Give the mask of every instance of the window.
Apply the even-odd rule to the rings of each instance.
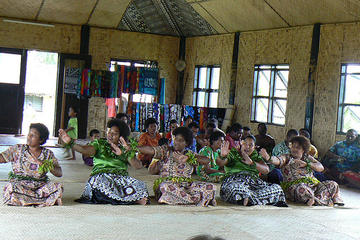
[[[353,129],[360,130],[360,64],[342,64],[341,69],[340,87],[339,96],[339,105],[338,114],[337,131],[339,133],[346,133],[349,129]]]
[[[38,112],[42,112],[43,110],[43,97],[41,97],[33,95],[25,95],[25,108],[31,108],[36,111]]]
[[[268,123],[273,124],[281,125],[285,125],[286,108],[287,100],[288,77],[289,75],[289,65],[255,65],[253,95],[252,102],[251,121]]]
[[[218,96],[220,76],[220,66],[196,66],[195,69],[194,83],[193,100],[193,106],[201,107],[205,107],[216,108],[218,104]]]
[[[131,60],[125,60],[111,59],[110,71],[115,71],[116,64],[118,66],[122,66],[141,67],[158,67],[158,66],[157,62],[153,61],[147,61],[135,60],[137,61]],[[155,96],[147,94],[132,94],[134,95],[130,95],[132,97],[132,101],[135,102],[149,103],[153,103],[155,100]],[[129,99],[129,94],[125,93],[121,95],[127,99],[127,102]]]

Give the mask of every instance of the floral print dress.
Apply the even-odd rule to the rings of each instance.
[[[23,144],[19,144],[10,147],[5,151],[1,153],[6,162],[11,162],[13,171],[13,176],[17,176],[12,178],[5,186],[3,195],[4,203],[8,205],[21,206],[35,205],[40,206],[51,206],[57,204],[61,204],[61,199],[63,191],[62,184],[48,181],[46,174],[39,173],[39,165],[34,156],[30,153],[28,145]],[[38,161],[51,160],[56,164],[58,163],[52,151],[42,147],[41,153],[37,159]]]
[[[283,186],[287,199],[291,201],[302,203],[307,203],[309,200],[314,198],[315,202],[314,205],[331,206],[335,203],[341,202],[341,200],[338,195],[339,195],[339,188],[338,184],[334,181],[326,181],[320,182],[313,176],[313,171],[308,171],[307,167],[300,167],[298,162],[296,162],[294,158],[289,155],[283,155],[285,160],[280,166],[284,179]],[[307,160],[305,156],[305,161]]]
[[[193,166],[188,163],[178,163],[174,158],[172,149],[165,151],[160,147],[155,147],[156,152],[154,158],[161,159],[158,163],[160,166],[160,178],[154,182],[154,191],[159,203],[172,204],[183,204],[189,205],[193,204],[199,206],[216,205],[215,195],[216,187],[214,184],[205,182],[195,181],[190,177],[193,171]]]

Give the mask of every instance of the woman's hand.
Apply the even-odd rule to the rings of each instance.
[[[121,156],[122,152],[120,148],[115,144],[111,142],[109,142],[111,146],[112,152],[119,156],[120,154]]]
[[[303,161],[304,160],[295,159],[294,162],[296,165],[297,166],[300,168],[305,168],[307,166],[307,162]]]
[[[64,129],[59,129],[58,134],[59,132],[59,137],[65,144],[69,144],[71,141],[71,139],[67,133]]]
[[[263,148],[259,151],[259,153],[266,162],[268,162],[270,159],[270,157],[266,150]]]
[[[119,142],[126,150],[130,150],[131,148],[127,143],[123,137],[121,137],[119,138]]]
[[[229,146],[231,144],[227,141],[226,141],[222,143],[221,148],[221,157],[224,158],[228,155],[230,151]]]
[[[175,152],[174,150],[173,155],[174,159],[179,163],[186,163],[186,161],[187,161],[189,157],[179,152]]]

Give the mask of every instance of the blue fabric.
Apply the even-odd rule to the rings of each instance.
[[[273,170],[269,172],[268,177],[268,182],[272,183],[279,184],[283,181],[283,177],[280,169],[274,168]]]
[[[349,144],[345,141],[340,141],[330,148],[330,151],[337,155],[338,155],[346,159],[345,161],[341,163],[337,163],[336,166],[340,172],[342,172],[348,170],[352,170],[355,165],[360,163],[360,147],[358,143],[356,142]]]
[[[275,146],[272,152],[272,155],[275,156],[280,156],[286,154],[290,154],[290,149],[285,143],[285,141],[284,141],[280,143]]]

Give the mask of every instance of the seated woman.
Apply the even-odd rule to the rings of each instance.
[[[340,183],[349,183],[354,186],[360,186],[360,179],[355,176],[359,175],[360,169],[360,145],[357,140],[358,134],[355,129],[351,129],[347,131],[346,140],[338,142],[333,146],[330,149],[326,154],[322,162],[326,168],[325,175],[329,178],[334,180]]]
[[[186,147],[192,144],[193,140],[192,133],[190,129],[186,127],[180,127],[174,130],[174,146],[172,147],[165,146],[157,147],[139,147],[139,152],[146,154],[160,160],[149,167],[150,174],[158,174],[161,176],[154,183],[154,191],[159,203],[172,204],[194,204],[199,206],[216,205],[215,196],[216,187],[215,184],[195,181],[191,178],[193,167],[199,164],[208,164],[209,160],[208,158],[204,156],[196,155],[189,150],[185,150]]]
[[[60,138],[74,150],[86,155],[93,156],[93,167],[92,171],[81,198],[75,201],[82,203],[107,204],[109,203],[114,205],[137,204],[145,205],[148,200],[148,192],[145,183],[129,176],[127,171],[128,165],[138,169],[142,167],[141,162],[136,158],[133,150],[129,149],[126,140],[130,133],[129,127],[122,120],[114,119],[108,122],[107,126],[109,129],[107,133],[107,139],[96,139],[88,145],[82,146],[71,142],[71,139],[64,130],[60,129],[59,134]]]
[[[145,122],[146,133],[144,133],[140,136],[139,141],[139,146],[149,146],[153,147],[158,146],[158,142],[161,138],[161,136],[158,132],[158,123],[155,118],[148,118]],[[148,167],[152,160],[150,156],[148,156],[140,154],[138,157],[142,163],[145,167]]]
[[[225,136],[223,132],[215,131],[210,136],[210,146],[206,146],[200,150],[199,155],[202,155],[207,157],[211,160],[208,164],[204,165],[199,165],[196,169],[197,173],[203,181],[212,182],[220,182],[223,176],[224,176],[224,172],[223,168],[220,168],[216,163],[216,161],[220,154],[220,150],[223,145]]]
[[[55,177],[62,177],[62,170],[52,151],[40,146],[45,143],[49,136],[49,132],[46,126],[40,123],[34,123],[30,125],[30,129],[27,138],[27,144],[18,144],[10,147],[5,151],[0,154],[0,163],[4,163],[11,162],[13,172],[9,173],[10,182],[4,186],[4,203],[8,205],[19,206],[43,206],[62,205],[62,195],[63,191],[61,183],[50,182],[46,174],[49,170]]]
[[[262,155],[266,153],[265,149],[260,150],[261,156],[255,149],[255,143],[256,141],[254,136],[250,135],[245,138],[241,145],[240,152],[234,148],[228,150],[229,142],[226,142],[227,148],[221,148],[221,156],[217,158],[217,164],[220,166],[225,166],[226,176],[222,183],[220,191],[220,196],[224,201],[237,204],[243,204],[244,206],[257,205],[273,205],[281,207],[287,207],[285,200],[285,195],[280,185],[268,183],[259,178],[259,172],[266,175],[269,171],[269,167],[264,163]]]
[[[310,141],[306,138],[302,136],[295,136],[290,141],[290,154],[280,155],[282,156],[273,156],[271,157],[265,153],[263,158],[281,169],[285,181],[281,184],[286,194],[287,199],[296,202],[305,203],[310,206],[315,205],[331,206],[334,204],[343,205],[342,201],[339,196],[339,188],[337,183],[333,181],[326,181],[320,182],[313,176],[313,171],[322,172],[324,168],[321,163],[308,154],[310,146]]]

